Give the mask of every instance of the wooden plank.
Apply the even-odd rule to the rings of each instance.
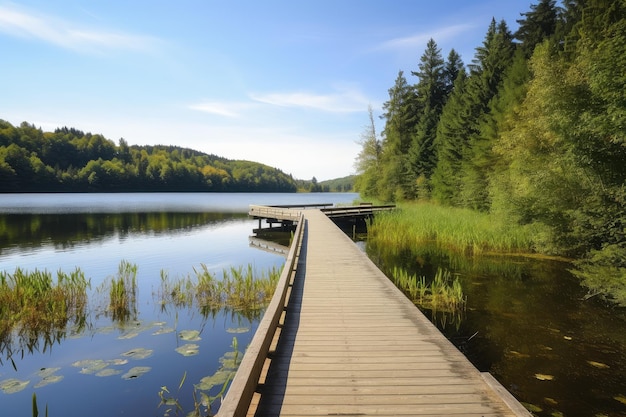
[[[367,415],[390,416],[531,416],[522,406],[500,386],[481,374],[343,233],[319,210],[304,210],[306,233],[279,334],[273,338],[271,358],[265,362],[257,392],[251,400],[248,416],[348,416]],[[266,209],[258,208],[257,214]]]

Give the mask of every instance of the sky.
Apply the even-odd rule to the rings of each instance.
[[[28,0],[9,2],[0,0],[0,118],[16,126],[26,121],[48,132],[64,126],[106,136],[116,143],[123,137],[130,145],[172,145],[186,147],[227,158],[257,161],[279,169],[298,179],[328,180],[353,174],[361,137],[368,124],[368,106],[372,107],[379,135],[385,124],[379,117],[400,70],[412,85],[418,79],[412,76],[430,38],[435,40],[445,58],[453,47],[468,65],[484,39],[491,19],[505,20],[514,32],[521,13],[529,11],[533,0],[69,0]]]

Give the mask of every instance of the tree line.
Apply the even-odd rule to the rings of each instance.
[[[231,160],[185,148],[173,146],[130,146],[122,137],[117,144],[99,134],[85,133],[77,129],[64,127],[51,132],[45,132],[26,122],[17,127],[0,119],[0,192],[115,192],[138,191],[164,192],[177,191],[242,192],[296,192],[296,184],[293,178],[279,170],[259,163],[239,160]]]
[[[445,59],[435,41],[431,39],[411,76],[417,80],[413,85],[400,70],[383,108],[384,128],[380,136],[376,133],[373,114],[370,108],[370,122],[361,137],[361,151],[355,162],[358,175],[354,186],[362,195],[376,197],[384,201],[429,200],[445,206],[464,207],[491,213],[521,224],[537,222],[546,225],[549,233],[537,237],[537,251],[582,259],[577,273],[595,276],[595,287],[600,291],[613,291],[617,285],[626,291],[626,18],[626,0],[563,0],[560,8],[554,0],[540,0],[520,16],[518,30],[513,33],[505,21],[492,20],[482,43],[467,66],[453,49]]]

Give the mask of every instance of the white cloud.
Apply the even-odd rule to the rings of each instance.
[[[96,53],[102,52],[103,48],[107,49],[136,50],[148,50],[153,48],[157,42],[155,38],[105,30],[83,29],[70,22],[50,16],[38,15],[9,6],[0,6],[0,32],[4,32],[10,35],[27,38],[33,38],[65,48],[83,52]]]
[[[295,107],[310,108],[329,112],[340,113],[365,111],[371,102],[359,91],[352,89],[347,89],[336,93],[326,94],[317,94],[303,91],[279,93],[251,94],[250,97],[254,100],[262,103],[285,107]]]
[[[382,43],[377,46],[374,50],[389,50],[400,51],[409,50],[413,51],[424,47],[431,38],[435,40],[439,44],[443,43],[450,39],[455,37],[467,31],[474,29],[476,25],[460,24],[440,28],[404,37],[395,38]]]
[[[252,107],[252,103],[234,102],[203,101],[199,103],[190,105],[190,109],[212,114],[233,118],[240,117],[242,112]]]

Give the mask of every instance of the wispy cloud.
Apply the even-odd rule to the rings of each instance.
[[[339,113],[364,111],[370,103],[363,93],[353,89],[348,89],[339,92],[327,94],[317,94],[303,91],[259,94],[250,94],[252,99],[259,102],[284,107],[298,107],[314,109],[329,112]]]
[[[151,50],[158,42],[156,38],[109,30],[96,30],[83,28],[74,23],[52,16],[35,13],[10,6],[0,6],[0,31],[12,36],[35,39],[64,48],[89,53],[100,53],[104,50]]]
[[[442,43],[459,35],[467,31],[474,29],[476,25],[464,24],[459,24],[435,29],[414,34],[409,36],[396,38],[386,41],[378,45],[373,49],[378,50],[391,50],[395,51],[412,50],[423,48],[432,37],[437,43]]]
[[[245,102],[229,102],[207,101],[202,101],[188,106],[190,109],[212,114],[233,118],[240,117],[244,111],[250,109],[253,105],[253,103]]]

